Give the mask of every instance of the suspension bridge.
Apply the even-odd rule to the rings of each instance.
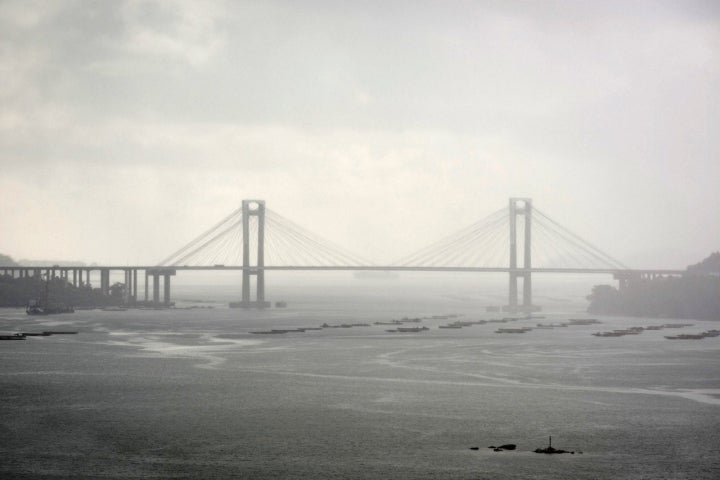
[[[574,233],[533,205],[531,198],[510,198],[508,204],[478,221],[415,252],[383,265],[376,264],[306,229],[268,208],[263,200],[243,200],[240,207],[154,266],[34,267],[0,267],[0,271],[13,276],[41,276],[43,271],[48,279],[59,275],[75,285],[91,284],[91,275],[100,275],[100,289],[105,294],[109,293],[111,271],[124,272],[125,301],[132,304],[138,301],[138,271],[144,271],[145,303],[171,304],[170,278],[183,270],[242,270],[241,300],[230,304],[234,307],[266,307],[265,273],[269,271],[415,271],[438,272],[499,272],[509,274],[507,311],[532,311],[536,309],[532,300],[532,274],[537,273],[564,273],[609,274],[619,281],[621,289],[635,279],[652,276],[682,274],[682,270],[639,270],[630,268]],[[160,281],[164,295],[160,300]],[[523,298],[519,298],[519,279]]]

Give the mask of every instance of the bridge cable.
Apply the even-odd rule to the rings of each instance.
[[[616,268],[627,269],[627,267],[620,262],[596,247],[561,225],[557,222],[542,212],[535,208],[535,212],[538,213],[543,220],[548,222],[552,225],[548,228],[556,227],[554,231],[567,241],[577,246],[604,263],[611,265],[612,268]]]

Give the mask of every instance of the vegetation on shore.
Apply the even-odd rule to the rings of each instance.
[[[596,285],[588,297],[589,301],[588,312],[597,314],[620,315],[667,318],[720,319],[720,252],[715,252],[704,260],[687,268],[687,273],[681,276],[661,276],[650,279],[632,279],[623,291],[609,285]]]
[[[720,275],[720,252],[714,252],[702,261],[696,264],[687,267],[688,272],[692,273],[701,274],[709,274]]]
[[[93,288],[89,285],[75,286],[70,282],[58,277],[50,279],[49,284],[46,279],[37,279],[33,277],[13,278],[8,275],[0,275],[0,307],[26,307],[31,300],[38,300],[42,305],[51,306],[115,306],[123,304],[124,285],[118,282],[110,287],[110,296],[104,296],[98,288]]]
[[[123,304],[125,285],[121,283],[112,284],[109,296],[103,295],[99,288],[94,288],[87,284],[76,286],[64,279],[57,277],[49,279],[32,277],[14,278],[9,275],[0,275],[0,307],[26,307],[31,300],[38,300],[42,305],[51,306],[115,306]],[[10,257],[0,254],[0,263],[4,266],[14,266],[18,265]]]
[[[672,318],[720,319],[720,252],[715,252],[703,261],[688,267],[685,276],[661,276],[650,279],[633,279],[623,291],[609,285],[595,285],[589,297],[588,313],[600,314]],[[76,286],[64,279],[58,277],[50,279],[30,277],[14,278],[9,275],[0,275],[0,307],[23,307],[35,299],[46,305],[89,306],[111,306],[123,304],[125,285],[121,283],[112,284],[109,295],[103,295],[100,289],[87,284]],[[7,266],[18,265],[9,256],[0,254],[0,264]]]

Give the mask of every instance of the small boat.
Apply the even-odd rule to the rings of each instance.
[[[27,305],[26,310],[26,314],[31,315],[46,315],[55,314],[70,313],[74,313],[74,308],[72,307],[59,305],[57,306],[42,306],[38,303],[32,303],[32,302]]]
[[[526,333],[532,330],[532,328],[528,327],[523,327],[519,328],[500,328],[495,331],[495,333],[513,333],[515,334]]]
[[[419,318],[413,318],[403,317],[403,318],[399,320],[399,322],[404,323],[417,323],[421,322],[421,319]]]
[[[666,339],[675,340],[700,340],[705,338],[712,337],[720,336],[720,331],[716,330],[712,330],[704,332],[697,334],[680,334],[676,336],[665,336]]]
[[[429,330],[429,328],[424,326],[422,327],[398,327],[397,329],[393,330],[386,330],[387,332],[394,333],[418,333],[424,331]]]
[[[14,333],[16,334],[11,334],[7,335],[3,334],[4,335],[0,335],[0,340],[25,340],[26,338],[25,334],[19,333]]]
[[[602,323],[596,319],[570,319],[567,323],[567,324],[572,325],[590,325]]]

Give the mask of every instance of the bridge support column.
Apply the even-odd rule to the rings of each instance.
[[[614,279],[618,280],[618,289],[620,293],[624,293],[638,284],[642,278],[643,273],[633,272],[625,272],[619,271],[613,274]]]
[[[163,276],[163,296],[162,305],[167,306],[172,305],[171,296],[171,288],[170,277],[176,275],[176,270],[171,268],[159,267],[146,270],[146,280],[148,275],[152,276],[153,286],[153,304],[156,306],[160,305],[160,277]],[[146,281],[146,298],[147,294],[148,282]],[[129,275],[132,276],[132,275],[129,271]]]
[[[532,199],[525,199],[524,217],[525,219],[524,238],[524,267],[527,271],[523,277],[523,310],[528,313],[533,311],[532,298],[532,281],[530,269],[532,268],[531,256],[532,224]]]
[[[532,262],[531,254],[532,226],[532,198],[509,198],[509,265],[510,271],[509,275],[508,304],[505,310],[514,313],[518,311],[529,312],[540,310],[540,308],[532,305],[532,280],[531,276]],[[517,218],[520,214],[524,216],[523,266],[518,268],[517,253]],[[517,281],[520,276],[523,280],[523,298],[522,305],[518,306],[518,288]]]
[[[109,296],[110,292],[110,273],[109,269],[104,268],[100,270],[101,277],[100,278],[100,284],[101,294],[104,296]]]
[[[158,273],[154,273],[152,274],[153,280],[153,304],[158,305],[159,303],[159,275]]]
[[[171,291],[170,278],[170,274],[166,273],[162,276],[164,277],[163,284],[164,282],[164,287],[163,304],[168,307],[171,303]]]
[[[242,288],[242,298],[241,302],[230,302],[230,308],[241,307],[246,308],[255,307],[262,308],[269,307],[270,303],[265,301],[264,237],[265,215],[265,202],[262,200],[243,200],[242,204],[243,240],[243,265]],[[252,216],[257,217],[257,257],[254,266],[251,261],[250,242],[251,231],[250,226],[250,220]],[[256,297],[254,301],[251,298],[251,277],[255,275],[256,283]]]
[[[124,269],[124,281],[123,300],[123,304],[127,305],[129,302],[131,285],[130,276],[130,270],[126,269]]]

